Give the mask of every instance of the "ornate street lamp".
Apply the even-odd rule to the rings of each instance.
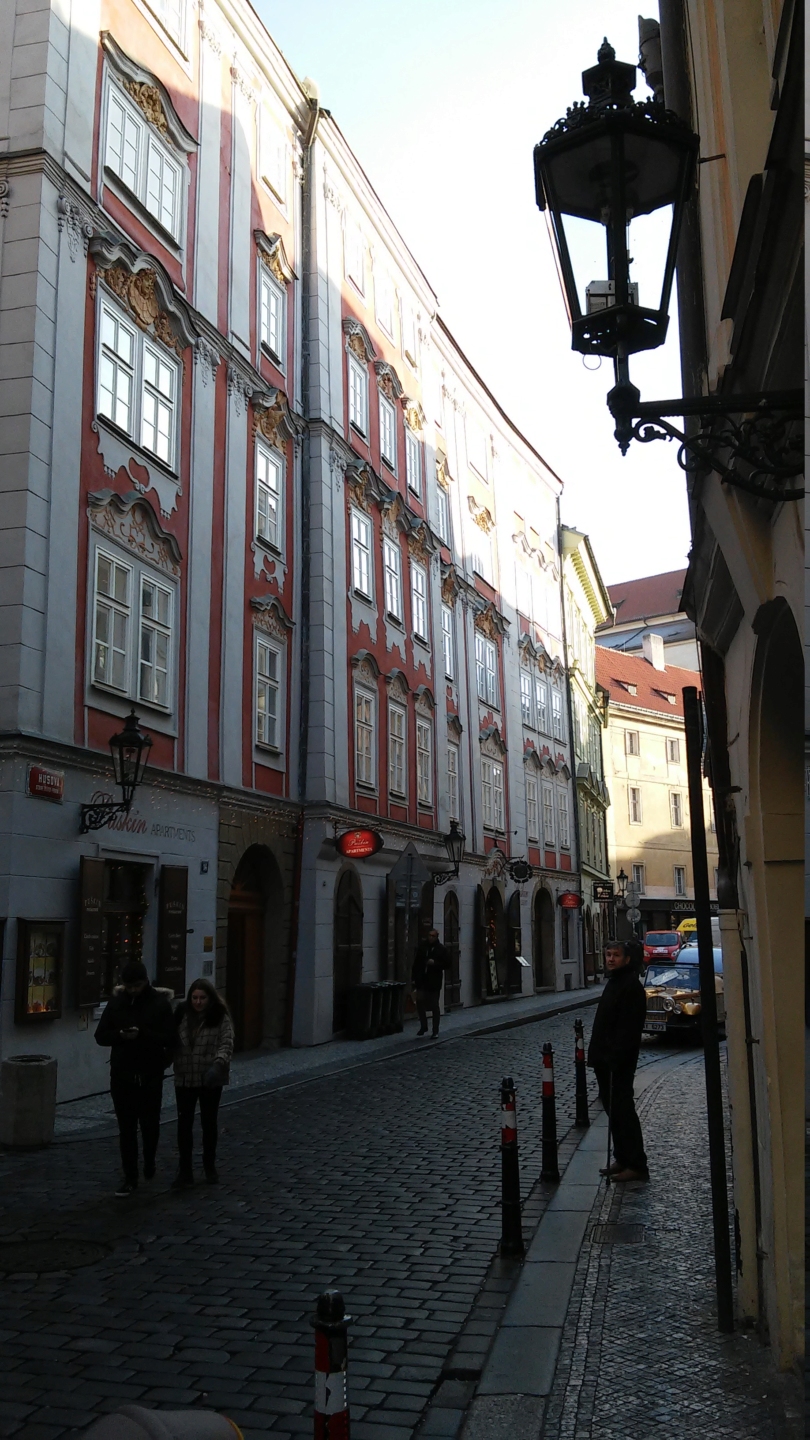
[[[536,203],[546,213],[572,332],[572,348],[580,353],[609,357],[614,361],[615,384],[607,398],[621,452],[626,453],[631,440],[676,439],[680,466],[689,472],[706,466],[717,471],[726,482],[770,499],[796,499],[804,492],[784,484],[804,470],[800,431],[792,419],[802,414],[802,391],[747,395],[712,395],[643,403],[629,376],[629,355],[664,344],[683,213],[694,191],[699,139],[686,123],[655,98],[633,101],[637,67],[617,61],[607,39],[598,52],[598,64],[583,72],[582,83],[587,103],[576,102],[534,148]],[[644,229],[633,223],[670,207],[668,234],[657,283],[643,296],[631,275],[632,249],[644,244]],[[604,274],[593,276],[595,226],[601,227],[605,259]],[[672,415],[700,417],[700,427],[685,434],[665,418]]]
[[[626,896],[626,892],[629,878],[622,868],[616,878],[618,890],[618,898],[623,901]]]
[[[127,717],[122,731],[112,736],[109,742],[116,785],[121,789],[122,802],[109,801],[81,806],[81,833],[102,828],[115,814],[129,814],[136,788],[142,781],[152,743],[151,736],[139,728],[139,721],[133,708]]]
[[[453,819],[450,823],[450,830],[443,838],[448,857],[454,869],[447,871],[433,872],[432,877],[434,885],[440,885],[459,877],[461,863],[464,855],[465,835],[459,828],[457,821]]]

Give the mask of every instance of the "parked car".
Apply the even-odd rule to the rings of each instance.
[[[698,957],[696,946],[686,946],[671,960],[655,960],[649,964],[643,982],[648,1000],[644,1031],[651,1034],[699,1033],[701,1025],[701,1005]],[[713,953],[718,1022],[720,1033],[725,1033],[725,1015],[721,948],[713,947]]]
[[[672,959],[677,953],[682,943],[681,937],[676,930],[668,931],[650,931],[645,935],[643,943],[644,951],[644,958],[646,962],[662,957]]]

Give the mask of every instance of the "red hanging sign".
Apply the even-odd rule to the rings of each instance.
[[[384,841],[382,836],[379,832],[369,829],[356,829],[341,833],[336,839],[336,845],[339,853],[348,858],[367,858],[373,855],[383,848]]]
[[[567,909],[577,909],[581,907],[582,903],[582,898],[580,894],[571,891],[561,893],[558,897],[558,905]]]

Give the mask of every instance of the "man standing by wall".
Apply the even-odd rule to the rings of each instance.
[[[609,1167],[611,1178],[616,1181],[647,1180],[649,1176],[640,1123],[635,1109],[633,1086],[646,1010],[646,998],[632,951],[632,942],[609,941],[605,948],[605,967],[608,979],[595,1014],[587,1059],[596,1076],[601,1101],[608,1114],[613,1137],[614,1161]]]
[[[439,1032],[441,990],[445,972],[449,969],[450,962],[446,948],[440,943],[437,929],[432,929],[425,940],[420,943],[417,949],[412,971],[412,980],[416,993],[416,1002],[420,1023],[419,1036],[427,1034],[427,1010],[432,1012],[432,1035],[435,1039]]]

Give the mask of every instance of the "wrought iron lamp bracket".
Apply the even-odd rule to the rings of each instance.
[[[90,831],[101,829],[116,815],[129,813],[130,806],[122,802],[103,802],[95,804],[82,804],[81,809],[80,833],[84,834]]]
[[[440,886],[447,883],[452,880],[457,880],[459,877],[459,872],[454,869],[445,871],[436,871],[432,872],[431,879],[434,886]]]

